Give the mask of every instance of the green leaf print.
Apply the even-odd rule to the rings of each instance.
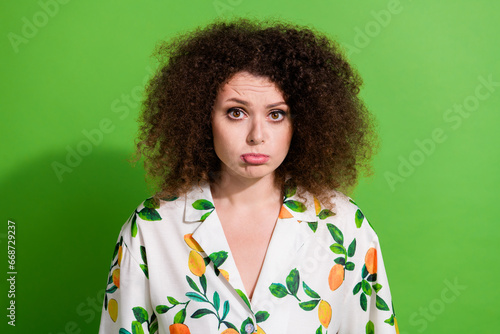
[[[213,302],[215,310],[218,312],[220,307],[220,299],[219,295],[216,290],[213,296]]]
[[[173,305],[176,305],[181,304],[173,297],[168,296],[167,298],[169,302]]]
[[[334,258],[334,262],[338,264],[340,264],[344,266],[345,264],[345,257],[339,257],[335,259]]]
[[[132,310],[137,321],[142,324],[143,323],[148,321],[148,313],[144,308],[140,307],[134,307]]]
[[[306,211],[307,208],[306,207],[303,203],[293,200],[286,200],[284,203],[285,205],[293,211],[298,212],[302,212]]]
[[[355,214],[355,219],[356,227],[359,228],[361,227],[364,217],[364,216],[360,209],[358,209]]]
[[[218,251],[220,252],[215,252],[209,255],[209,256],[215,267],[220,267],[226,260],[228,256],[228,252],[224,251]]]
[[[207,295],[206,294],[207,288],[207,283],[206,276],[203,274],[202,274],[199,279],[200,281],[200,285],[201,285],[203,290],[203,294]]]
[[[363,291],[366,295],[371,296],[372,290],[372,289],[369,283],[365,280],[363,280],[362,283],[362,287]]]
[[[160,314],[163,314],[169,311],[172,307],[170,307],[166,305],[157,305],[156,308],[156,312]]]
[[[318,222],[307,222],[308,225],[313,232],[316,232],[318,226]]]
[[[345,265],[345,269],[351,271],[353,271],[355,267],[355,264],[352,262],[347,262]]]
[[[318,215],[318,217],[322,220],[323,220],[331,216],[333,216],[336,214],[331,211],[332,210],[326,209],[322,209]]]
[[[141,257],[145,265],[146,264],[147,266],[147,258],[146,249],[145,247],[141,245],[140,248]]]
[[[370,274],[367,278],[366,277],[367,281],[374,282],[377,280],[377,274]]]
[[[195,292],[188,292],[187,291],[186,296],[192,300],[200,302],[205,302],[207,301],[205,297],[202,296],[202,295]]]
[[[271,315],[266,311],[260,311],[255,314],[256,322],[258,323],[263,322],[268,319],[268,317]]]
[[[303,281],[303,287],[304,291],[309,297],[314,298],[322,298],[313,290]]]
[[[138,214],[141,219],[148,221],[157,221],[161,220],[161,217],[155,209],[145,208],[143,208]]]
[[[191,318],[200,318],[208,314],[216,314],[212,311],[207,309],[197,309],[191,316]]]
[[[299,305],[302,309],[306,311],[310,311],[314,309],[318,304],[321,301],[318,299],[314,300],[312,300],[304,302],[299,303]]]
[[[186,275],[186,279],[191,288],[196,291],[200,293],[201,293],[201,292],[196,284],[190,277]]]
[[[355,255],[356,245],[356,239],[354,238],[350,245],[349,245],[347,253],[348,256],[351,257]]]
[[[287,287],[290,292],[290,294],[296,296],[296,295],[298,291],[300,279],[298,270],[296,269],[292,269],[286,279],[286,283]]]
[[[361,307],[365,312],[367,309],[367,298],[365,294],[365,293],[362,292],[360,296],[360,303]]]
[[[158,209],[160,207],[159,204],[160,203],[155,203],[155,201],[152,196],[151,198],[146,199],[144,202],[144,207],[152,209]]]
[[[274,296],[279,298],[283,298],[284,297],[289,294],[288,293],[287,290],[285,286],[279,283],[272,283],[269,288],[269,289]]]
[[[158,329],[159,325],[157,321],[156,321],[152,323],[151,324],[149,328],[149,333],[154,334],[154,333],[158,333]]]
[[[177,312],[177,313],[174,318],[174,324],[180,323],[184,323],[186,315],[186,309],[184,308]]]
[[[106,292],[108,293],[112,293],[116,291],[117,289],[117,288],[114,284],[113,286],[107,289]]]
[[[203,221],[205,221],[208,216],[212,213],[212,211],[208,211],[210,212],[207,212],[201,216],[200,220]]]
[[[235,289],[235,290],[238,294],[243,300],[246,304],[251,311],[251,306],[249,301],[247,297],[243,291],[239,289]]]
[[[388,311],[389,311],[389,308],[385,301],[380,297],[377,294],[376,297],[376,306],[379,310]]]
[[[362,284],[362,282],[360,282],[356,284],[353,290],[353,295],[355,295],[360,291]]]
[[[343,245],[343,239],[344,241],[343,234],[334,224],[328,223],[327,226],[330,233],[335,241],[339,244]]]
[[[137,219],[137,215],[135,212],[132,219],[131,228],[131,233],[132,237],[136,237],[137,233],[137,225],[136,221]]]
[[[120,327],[119,334],[131,334],[129,331],[123,328],[121,328]]]
[[[226,321],[223,321],[224,325],[226,325],[227,328],[231,328],[235,330],[235,331],[239,331],[238,330],[235,325],[230,322]]]
[[[394,326],[394,314],[391,314],[391,317],[385,320],[384,322],[390,324],[388,325]]]
[[[375,334],[375,332],[374,325],[372,321],[368,321],[366,325],[366,334]]]
[[[367,277],[369,273],[368,272],[366,268],[366,265],[363,265],[362,272],[362,277],[365,278]]]
[[[141,323],[137,322],[138,321],[133,321],[132,324],[132,334],[144,334],[144,332]]]
[[[381,285],[377,283],[373,285],[373,289],[374,289],[376,293],[378,293],[382,287],[382,285]]]
[[[192,205],[194,209],[199,210],[208,210],[213,209],[215,208],[213,204],[209,201],[204,199],[199,199],[201,200],[196,200]]]
[[[146,277],[146,278],[150,278],[148,276],[148,268],[146,264],[140,264],[140,266]]]
[[[335,243],[330,246],[331,251],[336,254],[346,254],[346,250],[345,249],[341,244]]]
[[[223,311],[223,315],[221,319],[222,320],[224,320],[228,314],[230,310],[230,305],[228,301],[227,300],[224,302]]]
[[[114,259],[118,254],[120,243],[118,242],[115,246],[113,253],[112,259]]]
[[[321,324],[317,330],[316,329],[316,334],[322,334],[322,326]]]

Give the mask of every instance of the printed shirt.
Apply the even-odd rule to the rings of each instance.
[[[266,254],[251,301],[249,300],[220,223],[209,185],[195,186],[190,192],[179,198],[162,199],[156,207],[151,198],[140,204],[121,229],[114,252],[107,283],[99,333],[225,333],[266,333],[270,334],[293,333],[398,333],[391,295],[377,236],[359,208],[352,200],[339,192],[332,191],[334,207],[325,208],[310,193],[305,193],[305,200],[297,196],[296,189],[288,188]]]

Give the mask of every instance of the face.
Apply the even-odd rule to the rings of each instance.
[[[276,169],[284,160],[288,152],[293,132],[289,108],[285,102],[283,95],[274,84],[266,77],[255,76],[247,72],[239,72],[230,79],[222,88],[217,95],[212,114],[212,125],[215,151],[221,162],[221,172],[225,175],[239,178],[256,179],[267,177],[272,178]]]

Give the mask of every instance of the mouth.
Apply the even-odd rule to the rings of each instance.
[[[248,153],[250,154],[244,154],[240,156],[243,161],[248,164],[253,165],[260,165],[265,163],[269,160],[269,156],[268,155],[260,154]]]

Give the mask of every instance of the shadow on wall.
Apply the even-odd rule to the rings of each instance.
[[[92,333],[97,332],[103,295],[112,254],[120,228],[135,208],[149,196],[141,162],[134,168],[126,161],[128,153],[99,150],[90,155],[60,182],[51,165],[55,160],[61,160],[65,153],[47,155],[18,168],[16,172],[9,175],[3,175],[0,181],[0,197],[4,222],[0,235],[0,246],[7,250],[7,220],[15,221],[15,284],[10,286],[15,295],[5,302],[7,308],[14,299],[16,319],[15,325],[18,332],[59,333]],[[5,292],[10,288],[5,285]]]

